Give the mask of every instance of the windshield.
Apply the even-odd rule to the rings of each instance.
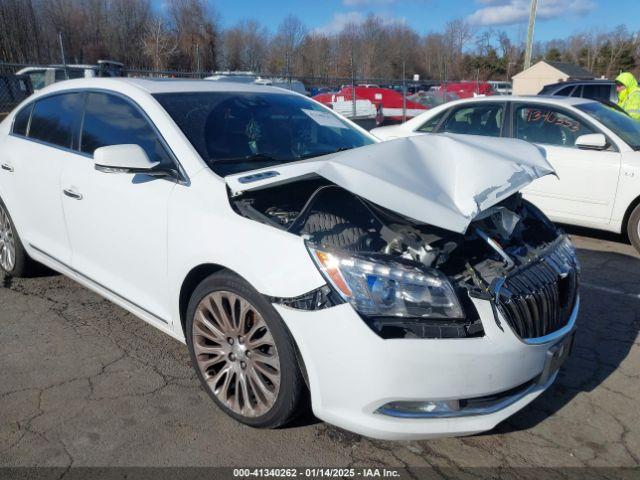
[[[155,98],[161,103],[202,157],[217,174],[223,176],[319,156],[370,144],[374,141],[313,101],[300,96],[276,93],[230,92],[190,92],[184,93],[156,94]]]
[[[615,133],[631,147],[635,150],[640,150],[640,121],[635,120],[614,108],[595,102],[577,105],[577,108],[582,111],[593,117]]]

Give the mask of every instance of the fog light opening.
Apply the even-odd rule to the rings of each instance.
[[[396,401],[387,403],[378,409],[378,413],[394,416],[427,416],[431,415],[436,416],[454,414],[460,411],[460,400],[444,400],[442,401]]]

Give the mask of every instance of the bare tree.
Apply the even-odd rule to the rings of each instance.
[[[154,70],[163,70],[167,68],[167,63],[178,50],[178,45],[176,37],[169,31],[161,17],[157,17],[148,21],[142,41],[142,46],[144,54],[151,59],[151,65]]]
[[[281,66],[281,72],[286,76],[296,73],[296,52],[303,42],[307,34],[307,29],[300,19],[294,15],[288,15],[280,24],[276,35],[272,43],[272,48],[274,56],[280,56],[280,59],[274,58],[271,65]]]
[[[195,70],[200,61],[200,67],[209,70],[215,70],[219,54],[218,47],[219,33],[217,17],[211,6],[203,0],[168,0],[169,19],[176,33],[179,50],[173,59],[175,66],[181,69]]]

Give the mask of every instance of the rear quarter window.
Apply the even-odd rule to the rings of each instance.
[[[16,115],[14,119],[13,128],[11,132],[17,135],[26,136],[28,127],[29,121],[34,104],[30,104],[20,110]]]

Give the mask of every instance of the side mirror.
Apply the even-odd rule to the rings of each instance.
[[[603,150],[608,149],[609,145],[605,136],[599,132],[595,134],[590,134],[582,135],[577,138],[575,142],[575,146],[581,149],[596,150]]]
[[[159,162],[152,162],[148,157],[146,153],[139,145],[133,144],[123,144],[101,147],[95,150],[94,155],[94,161],[95,169],[104,173],[121,173],[144,174],[155,176],[169,176],[173,173],[166,169],[158,169]]]

